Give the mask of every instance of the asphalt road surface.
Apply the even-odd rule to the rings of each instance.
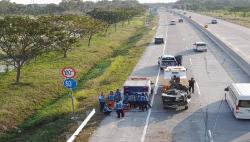
[[[104,119],[99,127],[90,138],[89,142],[205,142],[208,134],[208,130],[212,131],[213,142],[229,142],[233,141],[242,142],[250,141],[250,120],[236,120],[233,116],[224,100],[224,89],[230,82],[250,82],[249,77],[239,68],[237,64],[233,61],[204,35],[187,22],[181,23],[177,23],[177,25],[169,25],[170,20],[178,20],[179,17],[171,14],[161,9],[159,12],[159,25],[156,36],[166,36],[167,42],[163,45],[156,45],[152,44],[148,47],[135,68],[132,75],[150,77],[155,83],[155,91],[153,96],[151,96],[152,108],[148,111],[142,112],[138,110],[133,110],[126,113],[124,118],[118,119],[114,113]],[[157,58],[164,53],[176,55],[183,54],[183,65],[188,68],[188,78],[194,77],[196,81],[195,93],[192,96],[192,100],[187,111],[178,111],[163,109],[162,103],[160,95],[163,75],[163,72],[159,70],[157,63]],[[200,53],[195,53],[192,48],[192,44],[197,41],[204,41],[208,43],[208,52]]]
[[[250,68],[250,47],[249,49],[250,41],[250,29],[236,24],[234,24],[217,18],[218,24],[211,24],[211,20],[216,18],[214,18],[210,17],[191,12],[187,12],[186,16],[191,16],[194,21],[203,26],[206,25],[208,25],[207,31],[211,32],[213,35],[222,41],[223,41],[223,43],[227,45],[227,47],[235,53],[246,62],[244,66],[249,66],[247,67],[242,67],[247,69],[244,70],[250,74],[249,72]]]

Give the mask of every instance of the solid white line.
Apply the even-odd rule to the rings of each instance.
[[[200,94],[200,89],[198,83],[199,82],[196,82],[197,91],[200,96],[201,92]]]
[[[208,130],[209,142],[213,142],[212,134],[210,130]]]
[[[149,120],[151,113],[151,109],[149,109],[148,114],[146,120],[145,126],[144,127],[142,136],[141,141],[142,142],[144,142],[148,126],[149,122]],[[153,106],[154,98],[157,93],[158,87],[158,83],[161,70],[160,68],[159,68],[155,84],[154,92],[151,100],[151,106]],[[163,50],[163,55],[165,52],[166,47],[167,39],[168,25],[166,31],[165,36],[165,40]]]
[[[149,119],[151,114],[151,110],[150,108],[147,116],[146,121],[143,132],[141,140],[141,142],[144,142],[147,130],[149,122]],[[161,71],[159,67],[159,69],[158,74],[156,80],[154,91],[151,101],[151,106],[153,106],[153,105],[155,94],[157,94],[158,86],[158,84],[160,72]]]
[[[190,65],[192,65],[192,61],[190,57],[189,59],[190,63]]]
[[[168,25],[167,28],[165,35],[165,40],[163,50],[163,55],[165,52],[167,40],[167,37]]]
[[[77,136],[82,130],[83,128],[95,113],[95,109],[93,109],[89,115],[87,117],[78,128],[74,133],[67,141],[68,142],[73,142],[74,140]]]

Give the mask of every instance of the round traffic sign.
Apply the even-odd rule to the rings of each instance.
[[[64,86],[69,89],[75,89],[77,86],[77,81],[73,79],[69,78],[68,78],[64,80]]]
[[[75,78],[76,74],[76,72],[74,68],[70,67],[66,67],[61,70],[61,75],[62,73],[63,77],[68,78]]]

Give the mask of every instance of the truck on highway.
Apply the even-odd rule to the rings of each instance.
[[[188,80],[186,74],[186,68],[182,66],[168,66],[164,71],[163,86],[162,91],[162,95],[161,95],[164,109],[165,108],[172,108],[179,109],[181,108],[188,109],[188,105],[191,100],[191,95],[189,91],[188,90]]]
[[[124,94],[128,94],[128,95],[132,94],[136,94],[147,93],[148,95],[153,93],[153,86],[152,86],[153,84],[151,80],[149,78],[145,77],[139,77],[133,76],[131,77],[127,80],[126,81],[124,84],[123,88]]]
[[[250,119],[250,83],[233,83],[226,88],[225,89],[226,93],[225,94],[226,100],[228,104],[230,109],[235,117],[235,118],[240,119]]]
[[[177,60],[176,60],[175,56],[171,55],[165,55],[167,54],[160,56],[158,59],[158,64],[161,70],[162,68],[162,70],[168,67],[169,66],[177,66],[178,64]]]

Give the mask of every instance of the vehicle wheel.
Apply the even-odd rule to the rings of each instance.
[[[185,106],[185,110],[189,109],[188,108],[188,106]]]

